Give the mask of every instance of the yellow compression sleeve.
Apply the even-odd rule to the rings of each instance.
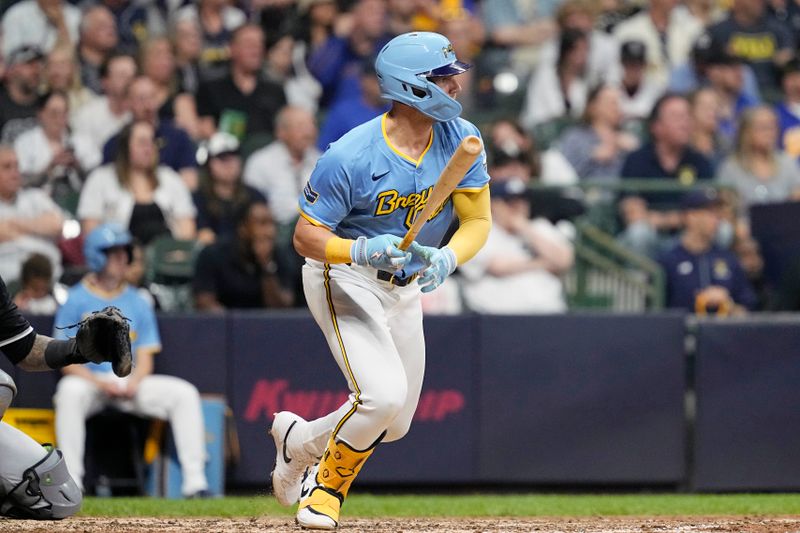
[[[350,239],[345,239],[335,236],[327,241],[325,245],[325,258],[327,263],[335,264],[348,263],[352,261],[350,251],[352,245],[354,241]]]
[[[459,266],[470,259],[480,250],[487,240],[491,224],[490,196],[488,184],[480,190],[456,191],[451,195],[455,211],[459,219],[459,227],[452,237],[447,246],[454,251]]]

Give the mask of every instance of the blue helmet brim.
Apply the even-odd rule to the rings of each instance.
[[[463,62],[457,60],[450,64],[435,69],[424,75],[427,77],[440,77],[456,75],[465,72],[470,69],[473,65]]]

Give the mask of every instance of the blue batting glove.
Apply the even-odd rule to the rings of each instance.
[[[431,292],[443,283],[446,278],[454,271],[457,265],[456,257],[453,251],[448,247],[440,248],[430,247],[421,245],[413,241],[409,248],[412,254],[419,256],[427,265],[420,273],[419,284],[423,293]]]
[[[404,252],[397,247],[400,243],[402,239],[393,235],[384,234],[368,239],[364,236],[357,238],[351,247],[350,253],[352,261],[361,266],[371,266],[377,269],[394,273],[399,270],[402,270],[406,263],[411,260],[412,256],[411,252]]]

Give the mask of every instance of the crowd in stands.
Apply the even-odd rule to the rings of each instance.
[[[459,77],[464,114],[483,131],[489,159],[495,227],[484,251],[459,274],[463,283],[427,298],[427,312],[553,313],[567,310],[562,277],[576,264],[574,219],[581,209],[563,211],[535,194],[537,185],[559,187],[603,185],[602,201],[615,207],[611,230],[621,247],[659,262],[667,275],[667,305],[697,311],[700,307],[727,310],[800,309],[800,303],[763,279],[764,261],[750,226],[750,207],[800,199],[800,0],[14,0],[2,3],[0,91],[0,274],[15,291],[18,305],[29,312],[54,312],[52,283],[73,284],[87,272],[81,239],[100,224],[115,223],[129,230],[138,245],[137,285],[154,281],[155,244],[168,239],[192,243],[189,307],[201,311],[302,306],[301,259],[292,248],[297,198],[322,152],[350,129],[386,111],[373,64],[376,53],[394,36],[407,31],[438,31],[449,37],[459,58],[475,67]],[[798,285],[800,267],[786,267],[787,292]],[[662,192],[639,184],[656,181],[686,188]],[[170,309],[153,289],[155,305]]]

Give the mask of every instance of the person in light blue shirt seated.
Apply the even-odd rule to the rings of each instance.
[[[91,272],[70,289],[67,300],[56,314],[54,322],[54,338],[65,339],[75,334],[77,324],[92,311],[109,306],[116,306],[130,319],[131,345],[135,368],[128,377],[120,378],[113,374],[110,363],[65,366],[54,397],[56,434],[69,470],[79,487],[83,487],[86,419],[109,405],[125,412],[168,420],[172,428],[182,472],[182,494],[187,497],[204,497],[208,495],[208,486],[205,474],[205,435],[199,393],[193,385],[177,377],[153,374],[154,355],[161,351],[161,342],[155,315],[147,300],[124,280],[132,254],[132,239],[130,233],[119,225],[103,224],[91,231],[84,241],[84,253]]]

